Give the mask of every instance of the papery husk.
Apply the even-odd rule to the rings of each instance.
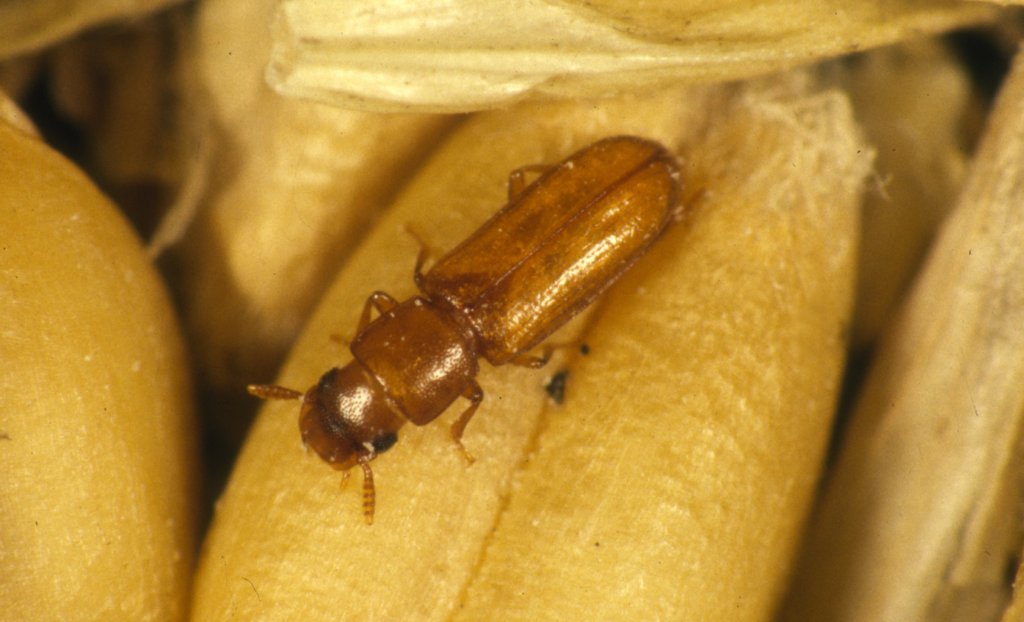
[[[922,35],[969,26],[996,15],[991,7],[963,2],[896,0],[848,0],[838,4],[801,0],[782,2],[681,3],[677,0],[639,3],[621,0],[575,2],[538,0],[409,0],[382,4],[373,0],[334,2],[319,0],[280,0],[275,20],[273,57],[267,71],[268,82],[284,95],[375,111],[463,112],[509,105],[518,101],[609,96],[684,83],[718,82],[761,75]]]
[[[0,618],[7,620],[185,620],[197,534],[197,510],[201,491],[190,378],[183,344],[165,289],[143,253],[139,241],[112,204],[74,166],[46,146],[29,130],[0,121],[0,213],[4,214],[0,267],[0,495]]]
[[[179,0],[35,0],[28,1],[21,0],[0,4],[0,60],[40,50],[45,47],[101,23],[119,19],[138,18],[181,1]]]
[[[870,348],[891,319],[916,273],[939,225],[952,208],[966,178],[967,164],[977,138],[970,130],[981,105],[972,89],[965,67],[941,41],[925,39],[884,48],[847,59],[838,70],[841,82],[851,97],[857,117],[878,154],[874,167],[879,189],[865,194],[862,239],[858,262],[858,285],[852,337],[854,351]]]
[[[1010,604],[1003,613],[1001,618],[1002,622],[1021,622],[1024,618],[1024,590],[1021,589],[1024,584],[1024,564],[1020,564],[1016,570],[1016,577],[1013,584],[1013,593],[1012,600]],[[1017,559],[1024,559],[1024,555],[1020,555]]]
[[[43,59],[41,55],[29,55],[3,60],[0,64],[0,89],[6,96],[19,101],[31,87],[38,78],[39,72]]]
[[[204,163],[195,173],[203,177],[179,209],[196,214],[179,218],[155,240],[154,253],[175,242],[173,228],[188,231],[180,248],[174,250],[172,273],[206,386],[243,395],[246,383],[269,381],[343,259],[349,255],[366,227],[398,189],[412,167],[452,122],[449,118],[427,115],[377,115],[281,98],[263,83],[262,70],[269,57],[269,24],[272,2],[205,2],[200,11],[191,93],[202,128],[197,131]],[[242,434],[248,421],[224,421],[223,426]]]
[[[182,68],[181,52],[190,21],[188,11],[170,10],[76,33],[69,40],[52,42],[48,48],[35,54],[13,58],[0,64],[0,88],[28,107],[30,114],[39,118],[46,137],[55,148],[74,160],[107,195],[117,204],[143,239],[150,237],[187,176],[187,167],[194,160],[193,145],[197,143],[181,126],[187,125],[189,102],[181,94],[178,73]]]
[[[260,414],[216,512],[196,578],[193,619],[479,620],[598,619],[767,620],[776,606],[821,467],[845,350],[844,336],[852,303],[859,197],[871,156],[855,130],[848,101],[837,91],[819,91],[800,73],[753,86],[681,90],[593,103],[537,105],[478,115],[459,128],[402,194],[343,270],[317,310],[278,381],[302,391],[350,355],[330,335],[350,336],[367,295],[379,288],[402,300],[416,291],[411,278],[418,247],[407,225],[438,252],[452,248],[504,203],[508,172],[524,164],[554,162],[596,139],[625,132],[659,140],[680,153],[693,219],[672,229],[607,295],[596,311],[550,337],[555,343],[591,345],[587,358],[560,352],[545,371],[484,365],[479,380],[487,396],[462,439],[479,460],[469,469],[446,432],[460,405],[428,427],[402,429],[399,444],[373,463],[377,488],[376,521],[368,527],[359,512],[359,485],[338,493],[339,474],[300,449],[296,402],[269,403]],[[571,382],[562,408],[549,404],[542,386],[565,365]]]
[[[184,11],[169,11],[130,24],[93,31],[52,48],[45,56],[45,88],[56,114],[79,134],[79,143],[71,142],[70,150],[96,183],[110,195],[143,238],[151,235],[186,176],[186,170],[193,157],[193,144],[186,137],[182,127],[186,104],[180,91],[181,51],[184,44],[187,20]]]
[[[902,313],[883,341],[853,415],[837,467],[829,480],[789,602],[784,620],[898,622],[997,619],[1008,601],[1007,568],[1015,568],[1022,544],[1021,452],[1024,410],[1024,175],[1024,64],[1019,57],[1000,94],[956,208],[941,233]]]

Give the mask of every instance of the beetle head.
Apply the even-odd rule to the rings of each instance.
[[[406,421],[392,408],[383,388],[360,361],[354,360],[343,368],[334,368],[325,373],[317,384],[309,389],[303,397],[299,425],[303,442],[336,470],[346,470],[360,463],[370,462],[377,454],[390,448],[397,440],[397,431]]]

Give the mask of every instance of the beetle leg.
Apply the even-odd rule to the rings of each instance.
[[[462,393],[462,397],[470,400],[471,404],[459,417],[452,425],[450,430],[452,438],[467,461],[468,465],[472,465],[476,459],[466,449],[461,441],[464,430],[466,426],[478,408],[484,397],[484,392],[477,382],[473,379],[470,386]]]
[[[422,268],[429,256],[433,253],[429,246],[408,224],[406,227],[407,232],[416,240],[419,245],[419,250],[414,270],[414,282],[423,294],[427,293],[423,288],[423,278]]]
[[[364,306],[355,334],[359,335],[370,322],[371,309],[375,307],[381,315],[386,314],[398,305],[398,301],[389,295],[380,291],[376,291],[367,300]]]
[[[531,369],[538,369],[546,365],[550,357],[551,351],[545,351],[543,356],[538,356],[527,354],[522,354],[508,361],[510,364]]]
[[[525,182],[525,173],[539,173],[541,174],[555,167],[552,165],[541,165],[529,165],[521,167],[515,170],[510,174],[508,182],[508,198],[510,203],[524,191],[527,186]]]
[[[542,354],[539,356],[528,354],[522,354],[508,361],[508,363],[518,366],[534,369],[540,368],[547,364],[555,350],[562,350],[576,347],[576,343],[570,342],[568,343],[544,343],[541,349]]]
[[[572,344],[550,343],[544,343],[541,349],[542,355],[538,356],[526,353],[520,355],[510,360],[509,363],[518,366],[534,369],[538,369],[547,364],[556,349],[563,349],[568,347],[572,347]]]

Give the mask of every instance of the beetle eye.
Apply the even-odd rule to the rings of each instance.
[[[321,394],[325,393],[330,391],[339,372],[339,367],[334,367],[323,374],[319,381],[317,386]]]
[[[376,453],[383,453],[392,447],[398,440],[398,436],[396,432],[388,432],[374,439],[371,443]]]

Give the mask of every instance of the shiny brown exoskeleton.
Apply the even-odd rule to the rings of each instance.
[[[415,270],[415,281],[422,294],[400,303],[383,292],[374,292],[365,304],[351,347],[354,359],[346,367],[330,369],[306,394],[273,385],[251,385],[248,391],[262,398],[301,399],[300,428],[303,441],[335,469],[346,471],[359,464],[364,473],[363,505],[367,523],[373,523],[374,491],[370,461],[396,443],[398,430],[408,421],[421,426],[435,420],[460,396],[471,403],[451,426],[453,440],[472,463],[461,442],[462,432],[485,396],[476,379],[480,356],[494,366],[511,363],[540,368],[547,360],[526,353],[588,305],[636,261],[681,212],[678,161],[661,144],[634,137],[614,137],[599,141],[551,167],[525,167],[510,174],[508,203],[469,238],[442,258],[425,274],[420,271],[427,254],[421,251]],[[537,180],[526,188],[523,172],[544,170]],[[373,307],[382,315],[370,322]]]

